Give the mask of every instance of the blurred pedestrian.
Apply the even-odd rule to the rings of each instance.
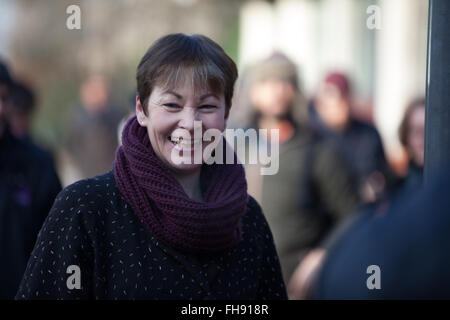
[[[310,117],[313,128],[328,143],[334,145],[349,167],[358,187],[362,199],[366,202],[374,202],[381,196],[391,182],[393,176],[386,160],[380,136],[376,128],[353,117],[351,111],[351,97],[352,93],[349,79],[344,73],[333,72],[328,74],[320,85],[316,96],[310,109]]]
[[[400,140],[406,151],[408,156],[408,169],[406,174],[401,183],[401,187],[406,188],[414,187],[422,184],[423,176],[424,157],[425,147],[424,143],[425,139],[424,137],[425,127],[425,98],[421,97],[413,100],[407,107],[402,121],[400,126],[399,133]]]
[[[279,171],[273,175],[261,175],[258,165],[250,165],[247,160],[246,169],[250,193],[260,199],[262,207],[273,233],[282,268],[284,279],[289,282],[294,271],[303,258],[313,249],[319,247],[321,242],[335,224],[351,215],[356,207],[357,195],[348,173],[332,148],[315,139],[309,129],[306,117],[306,107],[299,87],[296,65],[285,56],[278,52],[250,69],[250,99],[255,115],[251,126],[256,129],[266,129],[270,138],[270,130],[279,130]],[[290,297],[294,297],[295,287],[289,286]]]
[[[42,147],[35,142],[31,135],[31,129],[36,106],[36,100],[34,91],[27,85],[16,80],[12,84],[9,107],[7,113],[8,122],[11,133],[13,135],[24,143],[38,155],[44,162],[48,163],[48,167],[54,167],[54,158],[51,152]]]
[[[21,83],[16,80],[13,85],[11,90],[10,101],[10,109],[8,113],[8,120],[10,127],[11,133],[16,137],[20,139],[31,139],[30,134],[32,123],[33,116],[35,109],[35,95],[33,91],[25,84]]]
[[[66,166],[62,168],[68,172],[72,172],[73,176],[64,178],[66,183],[71,183],[77,180],[98,175],[110,170],[118,144],[116,131],[122,116],[122,112],[112,103],[110,93],[110,86],[108,81],[103,75],[91,75],[83,81],[80,90],[80,95],[81,105],[78,107],[69,115],[61,162]]]
[[[224,132],[230,110],[237,70],[236,66],[219,45],[203,35],[172,34],[162,37],[151,46],[140,62],[137,73],[136,115],[128,120],[123,130],[122,145],[117,152],[113,170],[103,175],[80,181],[64,189],[59,195],[42,230],[16,297],[20,299],[238,299],[286,299],[286,292],[277,255],[270,230],[258,203],[248,195],[244,169],[233,153],[235,162],[231,164],[192,162],[192,151],[199,150],[205,158],[213,155],[204,142],[193,139],[194,121],[201,121],[203,129],[214,129]],[[173,158],[174,151],[187,156],[189,161],[179,162]]]
[[[47,158],[35,148],[29,144],[15,137],[11,131],[7,116],[13,108],[11,104],[16,97],[12,97],[15,86],[6,66],[0,62],[0,262],[0,299],[13,299],[17,291],[39,231],[57,194],[62,189],[52,162],[49,162]]]
[[[119,123],[118,128],[117,126],[118,144],[121,145],[122,143],[122,135],[123,129],[125,126],[128,120],[135,115],[135,102],[137,94],[136,90],[129,96],[128,102],[129,100],[129,108],[127,108],[128,112],[123,116]]]

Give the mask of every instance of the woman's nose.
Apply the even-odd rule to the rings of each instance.
[[[179,122],[179,127],[188,130],[189,132],[193,132],[194,130],[194,121],[198,121],[197,116],[197,114],[194,108],[187,108],[185,107],[181,114],[181,118]]]

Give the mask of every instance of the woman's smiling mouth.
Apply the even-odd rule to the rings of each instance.
[[[188,139],[181,137],[169,136],[168,139],[172,144],[175,147],[180,150],[184,150],[187,151],[191,150],[192,151],[196,149],[202,145],[202,139]]]

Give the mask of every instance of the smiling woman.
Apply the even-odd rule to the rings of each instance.
[[[165,90],[158,86],[154,88],[148,100],[148,106],[143,107],[138,96],[136,104],[137,120],[142,127],[146,127],[152,147],[159,158],[171,169],[182,183],[188,172],[192,175],[199,175],[201,168],[201,164],[192,160],[181,163],[174,161],[174,148],[182,154],[186,153],[193,157],[195,149],[200,149],[201,154],[206,147],[199,138],[194,136],[195,120],[201,127],[202,132],[209,129],[216,129],[223,131],[226,126],[225,110],[226,110],[223,94],[218,95],[209,93],[208,89],[196,90],[187,79],[176,86],[175,91]],[[189,192],[189,188],[185,187],[185,191]]]
[[[258,204],[247,193],[247,186],[243,166],[236,161],[231,164],[179,163],[173,160],[173,151],[189,154],[196,150],[204,150],[202,137],[192,136],[197,123],[204,130],[213,129],[221,132],[225,130],[237,73],[236,65],[215,42],[202,35],[171,34],[162,38],[152,45],[140,62],[137,72],[136,116],[131,118],[123,129],[122,146],[118,149],[112,171],[100,176],[80,181],[64,189],[58,196],[48,217],[41,230],[16,298],[23,299],[286,299],[285,287],[271,232]],[[77,275],[67,274],[69,270],[78,270]]]

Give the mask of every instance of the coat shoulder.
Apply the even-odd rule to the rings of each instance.
[[[56,197],[51,213],[60,212],[58,213],[75,211],[75,213],[91,213],[104,212],[104,208],[108,206],[108,202],[113,203],[115,198],[119,196],[119,192],[116,186],[112,171],[108,173],[90,178],[78,181],[64,188]]]
[[[270,229],[264,214],[261,207],[257,201],[253,197],[249,195],[247,205],[247,211],[244,217],[243,224],[246,231],[257,235],[264,238],[268,235],[272,236]]]

